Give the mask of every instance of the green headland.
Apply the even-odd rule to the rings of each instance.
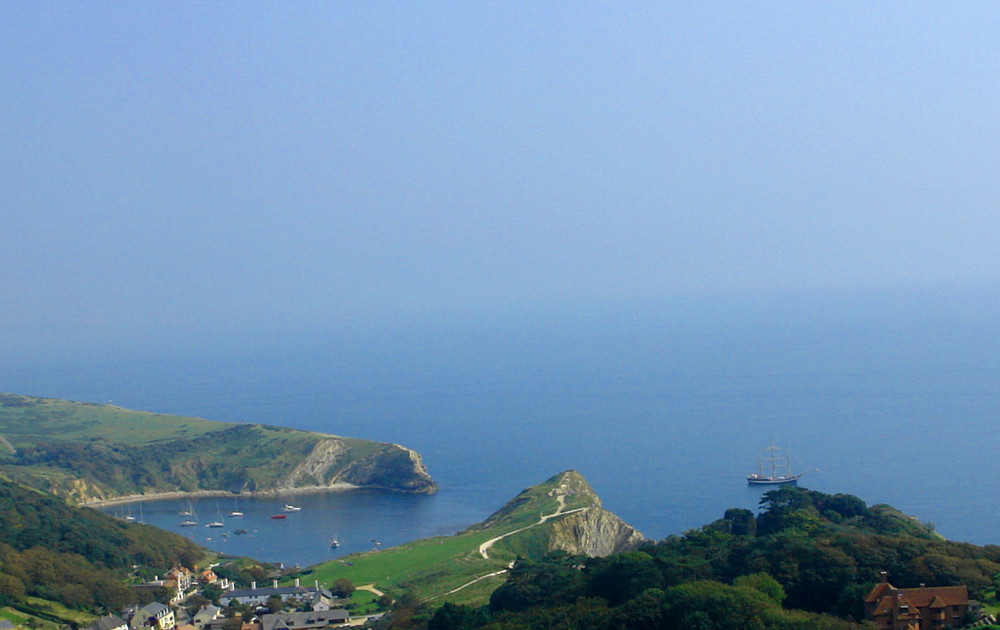
[[[19,482],[80,503],[138,498],[179,493],[287,493],[357,487],[375,488],[414,493],[432,493],[437,488],[417,453],[403,446],[267,425],[218,422],[204,419],[129,410],[114,406],[0,393],[0,473]]]

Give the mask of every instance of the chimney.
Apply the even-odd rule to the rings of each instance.
[[[316,580],[314,580],[314,586],[317,591],[319,590],[318,579]]]
[[[272,582],[272,587],[274,588],[278,588],[278,581],[277,579],[273,579]]]
[[[887,572],[883,570],[883,571],[880,572],[880,581],[883,583],[888,583]]]
[[[294,583],[295,587],[300,587],[300,580],[299,578],[295,578]]]
[[[256,590],[257,586],[257,585],[256,581],[252,581],[251,586],[251,590]]]

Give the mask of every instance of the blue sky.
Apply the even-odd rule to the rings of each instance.
[[[694,295],[765,295],[771,292],[866,290],[953,284],[995,286],[1000,278],[999,5],[992,3],[642,3],[436,2],[216,3],[8,2],[0,5],[0,196],[6,236],[0,253],[5,303],[0,319],[7,346],[130,337],[137,343],[318,326],[335,321],[559,308],[583,304],[677,300]]]

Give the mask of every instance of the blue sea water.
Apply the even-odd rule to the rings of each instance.
[[[380,544],[384,547],[428,535],[452,533],[487,516],[522,489],[570,467],[582,472],[603,499],[604,505],[651,538],[661,538],[715,520],[729,507],[755,507],[762,492],[743,481],[769,440],[790,448],[796,468],[812,470],[801,484],[821,491],[854,493],[869,503],[886,502],[936,527],[945,537],[982,544],[1000,542],[991,494],[1000,476],[996,420],[1000,414],[1000,322],[995,299],[953,299],[931,294],[917,299],[837,301],[799,299],[781,303],[707,303],[685,308],[613,308],[577,313],[393,325],[377,331],[324,330],[143,355],[76,357],[32,366],[0,364],[1,390],[233,421],[259,422],[400,443],[418,450],[441,489],[437,496],[419,497],[369,492],[295,497],[305,510],[282,524],[264,518],[289,498],[241,502],[258,535],[224,538],[204,528],[177,529],[177,501],[143,505],[147,520],[181,532],[220,550],[302,565]],[[201,515],[215,514],[215,498],[197,502]],[[335,553],[326,544],[334,533],[344,542]]]

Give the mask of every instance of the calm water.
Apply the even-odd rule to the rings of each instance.
[[[462,501],[458,493],[427,498],[361,490],[357,492],[301,495],[263,499],[241,498],[237,503],[235,499],[198,498],[191,501],[198,525],[186,527],[179,524],[189,518],[178,513],[187,509],[187,501],[166,500],[106,508],[106,512],[119,516],[131,515],[138,520],[181,534],[207,547],[231,554],[248,556],[267,561],[305,566],[355,552],[388,547],[424,537],[451,534],[475,520],[478,514],[476,505]],[[286,503],[302,508],[300,512],[284,512]],[[217,520],[225,525],[220,528],[208,528],[207,524]],[[229,511],[243,512],[242,517],[229,517]],[[335,538],[341,543],[337,548],[331,548],[330,541]],[[285,519],[271,519],[276,514],[285,515]],[[236,530],[246,530],[246,534],[236,534]]]
[[[607,312],[580,317],[416,327],[363,336],[328,333],[148,357],[68,359],[59,366],[0,366],[4,390],[234,421],[242,419],[406,444],[419,451],[442,490],[432,497],[366,493],[295,497],[305,510],[281,524],[266,518],[283,500],[240,503],[257,535],[223,539],[204,527],[184,532],[212,548],[305,565],[334,555],[326,545],[335,532],[343,543],[338,554],[435,534],[449,534],[488,515],[523,488],[570,467],[584,473],[608,507],[650,537],[659,538],[714,520],[731,506],[755,507],[761,492],[742,481],[769,439],[789,447],[800,468],[813,469],[803,485],[827,492],[852,492],[870,503],[886,502],[935,525],[946,537],[979,543],[1000,542],[991,493],[1000,477],[1000,441],[995,430],[1000,409],[1000,321],[994,311],[954,312],[932,300],[912,308],[852,311],[853,305],[782,310],[758,306],[752,313],[706,309],[692,313]],[[146,520],[176,531],[178,503],[144,504]],[[216,514],[214,498],[197,503],[203,519]]]

